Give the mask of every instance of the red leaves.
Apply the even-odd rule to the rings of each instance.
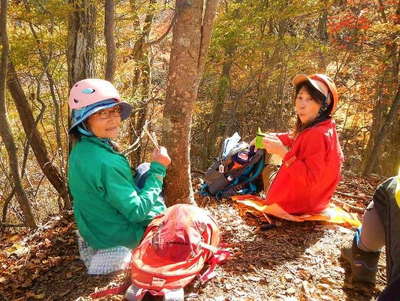
[[[369,28],[371,24],[370,20],[367,18],[363,16],[356,16],[352,14],[348,13],[343,16],[332,16],[329,21],[328,26],[328,28],[329,32],[333,34],[346,30],[346,31],[351,30],[365,30]]]

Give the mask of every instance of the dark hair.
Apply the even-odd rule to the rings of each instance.
[[[298,135],[298,134],[306,129],[311,127],[323,121],[330,119],[330,114],[332,110],[333,106],[333,101],[332,101],[325,110],[320,110],[320,111],[316,119],[306,124],[303,124],[298,116],[296,122],[294,130],[294,135]],[[310,95],[314,101],[324,106],[326,103],[326,97],[318,90],[308,81],[305,81],[296,86],[296,91],[295,98],[299,93],[301,88],[305,88]],[[330,99],[333,99],[332,95],[330,95]]]
[[[80,141],[83,134],[78,131],[77,126],[74,127],[74,128],[69,131],[70,142],[71,146],[75,145],[76,143]]]

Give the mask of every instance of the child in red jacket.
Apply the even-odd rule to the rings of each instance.
[[[335,112],[338,102],[338,96],[335,84],[328,76],[321,74],[307,75],[296,75],[292,81],[296,89],[295,108],[297,120],[294,132],[283,134],[269,134],[263,138],[264,147],[268,153],[275,154],[282,158],[282,165],[269,187],[266,198],[266,204],[276,203],[290,214],[308,214],[321,212],[327,207],[339,181],[343,159],[343,154],[338,139],[335,123],[331,116]]]

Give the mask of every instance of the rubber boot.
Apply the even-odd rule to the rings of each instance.
[[[355,236],[354,238],[352,244],[353,245],[342,248],[341,253],[342,257],[351,265],[351,277],[353,282],[364,282],[372,284],[375,284],[379,257],[381,252],[366,252],[362,250],[357,247],[357,240]]]

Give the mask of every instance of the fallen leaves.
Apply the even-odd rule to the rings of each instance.
[[[9,257],[14,255],[18,257],[22,257],[23,256],[29,252],[29,247],[28,247],[22,243],[18,242],[17,242],[12,245],[12,246],[7,248],[3,251],[6,256]]]
[[[292,301],[335,300],[371,300],[384,286],[384,266],[380,265],[377,289],[359,289],[348,283],[346,271],[341,264],[340,259],[339,244],[352,238],[353,231],[336,225],[315,222],[295,223],[269,217],[275,226],[262,232],[262,225],[270,223],[265,216],[241,208],[226,200],[218,201],[208,199],[206,206],[218,222],[221,232],[223,245],[233,252],[234,256],[227,262],[215,270],[218,276],[203,286],[195,280],[185,291],[186,300],[217,300],[221,301],[280,300]],[[74,225],[71,218],[54,217],[38,230],[23,235],[13,234],[0,240],[0,286],[0,296],[4,295],[7,300],[17,301],[36,300],[61,300],[90,301],[88,295],[95,291],[96,286],[100,289],[122,283],[123,273],[114,275],[93,277],[86,274],[86,269],[80,260],[75,240]],[[371,185],[363,178],[347,177],[340,183],[339,190],[349,195],[338,194],[334,197],[354,207],[365,208],[376,184]],[[102,300],[122,300],[122,296],[112,296]]]

